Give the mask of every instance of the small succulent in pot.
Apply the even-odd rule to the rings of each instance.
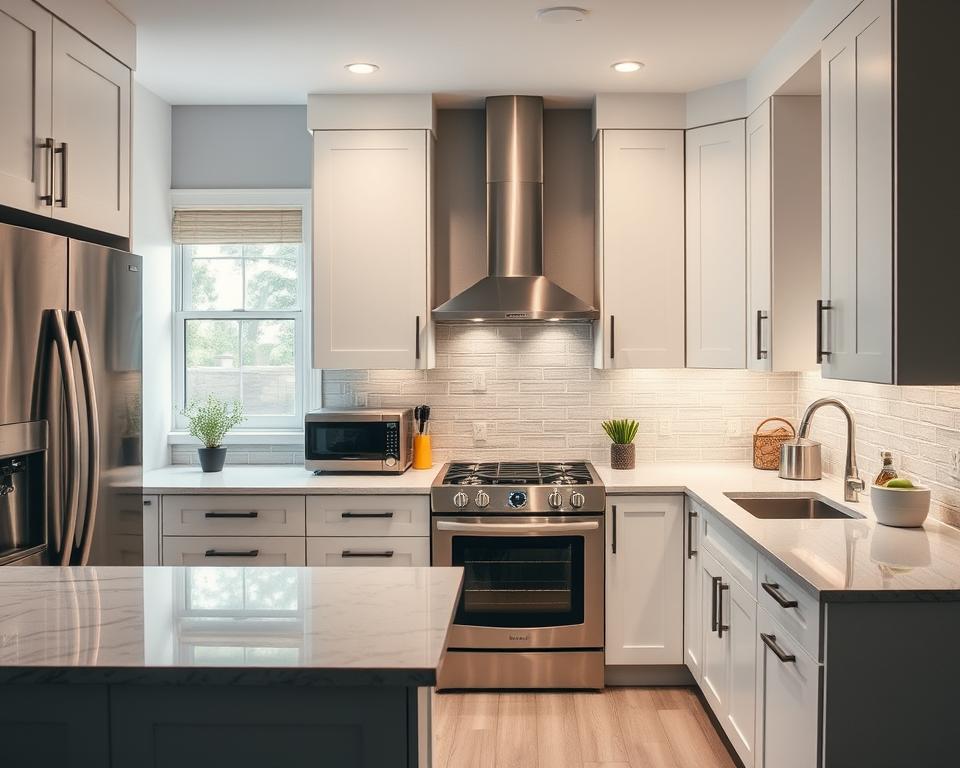
[[[611,450],[611,468],[616,469],[633,469],[635,465],[635,446],[633,442],[636,436],[639,425],[637,421],[632,419],[615,419],[602,422],[602,427],[612,441]]]
[[[233,428],[245,420],[242,403],[238,400],[228,403],[211,394],[204,403],[193,402],[182,412],[188,419],[188,432],[202,442],[204,447],[198,449],[200,463],[204,472],[218,472],[222,470],[226,455],[226,448],[222,446],[223,437]]]

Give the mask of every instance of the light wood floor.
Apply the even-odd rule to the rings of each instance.
[[[692,689],[682,688],[610,688],[601,693],[449,693],[433,694],[434,758],[433,768],[734,768],[734,764]]]

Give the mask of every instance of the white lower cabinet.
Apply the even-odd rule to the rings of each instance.
[[[818,757],[818,736],[821,666],[803,648],[763,607],[758,610],[758,641],[756,659],[757,680],[756,693],[756,755],[755,768],[816,768]]]
[[[746,768],[754,766],[756,702],[756,601],[708,551],[700,551],[698,555],[701,563],[700,590],[702,637],[701,687],[706,699]]]
[[[226,537],[163,536],[163,564],[169,566],[233,566],[237,567],[260,566],[305,566],[305,546],[303,537],[272,537],[268,536],[246,537],[234,536]]]
[[[430,566],[430,537],[361,537],[308,537],[306,547],[306,565],[312,567],[327,566]]]
[[[685,526],[684,581],[684,662],[697,682],[702,678],[702,648],[703,644],[701,610],[701,568],[699,551],[702,509],[687,497],[685,504],[686,508]]]
[[[681,664],[683,660],[683,568],[681,556],[683,544],[683,495],[608,497],[606,533],[606,664],[611,665],[648,665]]]

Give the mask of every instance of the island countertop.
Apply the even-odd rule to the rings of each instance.
[[[462,580],[461,568],[395,567],[308,568],[58,567],[10,567],[0,569],[0,682],[92,682],[244,684],[431,686],[441,663]]]

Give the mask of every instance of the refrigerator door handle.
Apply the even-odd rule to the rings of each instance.
[[[79,489],[80,424],[76,381],[70,343],[63,309],[52,310],[52,320],[53,340],[56,347],[63,382],[66,418],[68,427],[67,432],[67,501],[59,552],[54,553],[61,566],[69,565],[73,547],[79,508]]]
[[[72,561],[74,565],[86,565],[89,559],[97,513],[100,482],[100,451],[101,441],[98,405],[90,346],[81,311],[70,311],[68,330],[71,343],[76,343],[78,350],[85,397],[86,427],[88,435],[87,483],[83,527],[79,547],[75,549]]]

